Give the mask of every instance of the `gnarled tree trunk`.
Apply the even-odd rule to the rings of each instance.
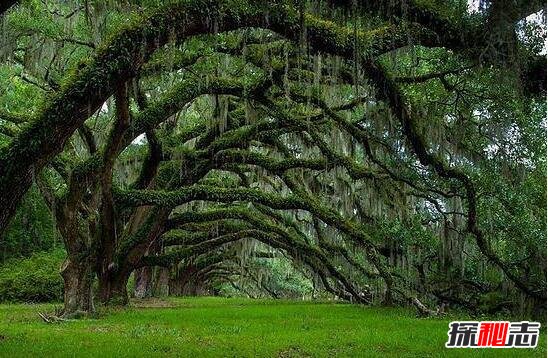
[[[80,261],[73,258],[67,258],[61,269],[61,274],[64,280],[64,302],[63,317],[71,317],[90,314],[95,312],[93,300],[92,286],[94,274],[91,266],[87,260]]]
[[[156,271],[154,286],[154,295],[159,297],[163,296],[167,296],[169,293],[169,268],[162,267],[158,267]]]
[[[127,289],[127,286],[129,275],[126,270],[119,271],[109,270],[110,271],[98,275],[99,286],[98,287],[98,296],[101,303],[107,305],[126,305],[129,301]]]
[[[140,299],[150,297],[153,295],[152,289],[153,287],[153,267],[145,266],[134,271],[135,283],[134,294],[135,298],[139,298]]]
[[[145,266],[135,270],[134,273],[135,282],[134,295],[137,298],[144,298],[151,297],[154,295],[155,277],[155,268],[152,266]],[[157,241],[153,241],[153,242],[147,250],[147,254],[152,255],[156,254],[160,252],[160,248]],[[134,220],[131,222],[134,224],[138,222],[142,224],[144,216],[142,211],[138,211],[138,214],[133,217]]]

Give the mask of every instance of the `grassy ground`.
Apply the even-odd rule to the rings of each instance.
[[[127,356],[134,357],[167,356],[221,357],[244,356],[271,357],[392,356],[396,357],[487,356],[546,356],[546,334],[544,329],[537,349],[515,349],[449,350],[444,347],[450,317],[442,319],[415,319],[413,312],[401,309],[371,308],[342,304],[211,298],[185,298],[152,302],[148,305],[111,312],[98,319],[88,319],[52,324],[42,322],[36,312],[52,310],[53,305],[0,305],[0,357],[102,357]]]

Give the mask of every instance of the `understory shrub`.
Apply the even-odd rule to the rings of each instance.
[[[0,266],[0,302],[44,302],[61,300],[63,292],[63,282],[60,272],[61,265],[66,255],[63,249],[57,249],[49,252],[37,252],[28,258],[20,259],[10,259]]]

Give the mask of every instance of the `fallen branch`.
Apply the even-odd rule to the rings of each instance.
[[[65,319],[55,315],[52,315],[44,313],[38,312],[38,314],[42,319],[45,322],[50,324],[52,323],[56,323],[68,321],[70,320],[66,319]]]
[[[414,305],[418,312],[418,316],[421,317],[437,317],[441,316],[445,314],[445,304],[443,303],[436,309],[438,310],[432,310],[425,306],[418,298],[414,297],[412,298],[411,299],[411,303]]]

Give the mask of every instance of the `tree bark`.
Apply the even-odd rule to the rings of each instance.
[[[159,297],[163,296],[167,296],[169,293],[169,268],[162,267],[158,267],[156,272],[154,286],[154,295]]]
[[[195,295],[193,287],[193,277],[196,277],[197,272],[196,267],[192,264],[188,264],[181,270],[175,275],[175,277],[169,280],[169,294],[179,296],[193,296]]]
[[[120,271],[110,270],[103,274],[99,275],[99,283],[98,294],[100,302],[105,305],[127,305],[129,301],[127,289],[127,283],[130,275],[125,271]]]
[[[91,314],[95,311],[93,300],[92,288],[93,280],[93,273],[92,266],[87,262],[75,259],[68,258],[64,263],[61,272],[64,282],[64,307],[62,317],[72,317]]]
[[[169,281],[169,295],[174,296],[181,296],[183,291],[183,283],[180,277],[176,277],[174,278],[170,278]]]
[[[150,297],[152,296],[153,280],[153,267],[145,266],[134,271],[135,283],[134,294],[135,298],[139,298],[140,299]]]

